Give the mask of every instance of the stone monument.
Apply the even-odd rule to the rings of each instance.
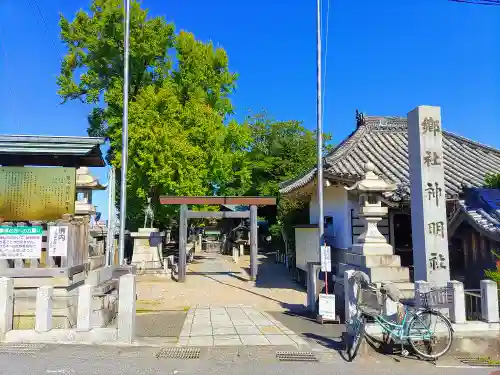
[[[441,114],[440,107],[426,106],[420,106],[408,113],[408,132],[411,190],[411,215],[414,265],[414,280],[419,281],[426,281],[441,286],[445,285],[450,279],[445,187],[442,138]]]
[[[359,217],[365,221],[365,229],[351,248],[343,253],[343,263],[339,264],[338,281],[342,283],[344,272],[350,270],[359,270],[365,272],[374,283],[392,282],[398,284],[403,294],[410,294],[414,287],[410,282],[409,268],[401,267],[401,261],[399,256],[394,254],[393,248],[379,230],[377,225],[387,213],[388,209],[381,204],[381,195],[385,192],[391,192],[396,189],[396,185],[387,183],[374,173],[375,166],[371,163],[366,163],[364,179],[345,189],[358,193],[360,208]],[[336,289],[336,293],[343,294],[343,286],[339,285]]]
[[[143,228],[139,228],[138,232],[131,233],[131,236],[134,240],[132,262],[132,264],[137,266],[140,269],[161,269],[163,261],[162,256],[162,239],[165,233],[161,232],[160,233],[158,228],[152,228],[154,218],[154,214],[151,205],[151,198],[148,198],[148,204],[144,210],[145,216]],[[149,218],[150,227],[146,227],[148,223]]]

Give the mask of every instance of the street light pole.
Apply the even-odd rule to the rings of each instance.
[[[323,118],[322,107],[322,83],[321,79],[322,75],[322,69],[321,62],[322,58],[321,25],[321,0],[317,0],[317,186],[318,214],[319,215],[318,222],[319,246],[321,247],[324,243],[324,218],[323,195],[323,126],[322,122]],[[320,258],[320,247],[318,249],[318,258]]]
[[[124,237],[126,221],[126,200],[128,153],[128,123],[129,71],[129,45],[130,23],[130,0],[124,0],[125,20],[124,47],[124,75],[123,98],[123,109],[122,132],[122,147],[121,170],[120,212],[120,222],[119,245],[119,266],[124,265],[124,255],[125,239]]]

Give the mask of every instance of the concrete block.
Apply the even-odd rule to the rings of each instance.
[[[93,298],[92,295],[92,285],[84,285],[79,288],[78,304],[77,321],[77,331],[89,331],[92,325],[91,322],[93,308],[92,307]]]
[[[38,288],[36,302],[36,311],[35,332],[46,332],[52,330],[52,321],[53,287],[49,286],[43,286]]]
[[[481,280],[480,284],[481,286],[481,302],[482,320],[488,323],[496,323],[500,321],[499,316],[498,286],[495,281],[489,280]]]
[[[91,270],[88,274],[85,280],[85,284],[89,285],[96,286],[107,281],[111,279],[113,274],[113,267],[111,266],[107,266],[109,267],[104,267],[96,269]]]
[[[367,274],[372,282],[409,282],[410,278],[409,272],[409,268],[403,267],[366,267],[343,263],[339,263],[339,273],[342,273],[348,270],[353,269],[361,271]]]
[[[446,286],[450,289],[451,295],[451,306],[449,306],[449,313],[450,319],[452,323],[461,324],[466,324],[466,319],[465,296],[463,283],[456,281],[449,281]]]
[[[344,263],[350,264],[354,265],[368,268],[375,267],[401,267],[401,261],[400,256],[391,254],[392,255],[363,255],[352,253],[347,252],[343,254]]]
[[[118,340],[123,342],[132,343],[135,337],[136,315],[136,284],[135,275],[131,274],[120,276],[119,289],[118,333]]]
[[[14,284],[13,279],[9,278],[2,277],[0,280],[0,335],[4,334],[13,329],[13,313],[14,297]]]

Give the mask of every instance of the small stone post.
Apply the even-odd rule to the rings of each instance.
[[[135,337],[136,301],[136,288],[135,275],[131,274],[120,276],[119,283],[119,299],[118,322],[118,341],[128,343],[132,343]]]
[[[0,335],[4,334],[13,329],[13,315],[14,293],[14,286],[13,279],[9,278],[2,277],[0,280]]]
[[[91,329],[92,307],[92,285],[84,285],[79,287],[78,294],[78,301],[77,324],[77,331],[88,331]]]
[[[233,259],[234,263],[238,264],[239,262],[239,250],[235,247],[233,245],[232,251]]]
[[[498,286],[495,281],[489,280],[481,280],[480,284],[481,286],[481,302],[482,320],[488,323],[496,323],[500,321],[499,316]]]
[[[450,289],[449,293],[451,293],[451,305],[449,308],[450,319],[453,323],[460,324],[466,324],[466,314],[465,301],[464,286],[461,282],[453,280],[448,282],[446,286]]]
[[[36,306],[36,310],[35,331],[40,333],[50,331],[52,328],[52,314],[53,300],[52,302],[53,294],[53,286],[42,286],[37,289]]]
[[[240,257],[244,256],[244,244],[240,244],[239,247],[239,253]]]

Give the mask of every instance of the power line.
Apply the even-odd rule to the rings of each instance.
[[[50,41],[53,51],[55,57],[58,62],[62,61],[61,60],[59,50],[57,46],[52,38],[50,38],[50,30],[44,16],[42,11],[37,1],[38,0],[28,0],[31,6],[37,20],[37,23],[42,27],[40,23],[39,18],[42,20],[45,37]],[[38,13],[39,17],[38,17],[36,13]]]
[[[463,3],[479,5],[481,5],[500,6],[500,0],[448,0],[452,2]]]
[[[11,76],[6,69],[6,76],[7,86],[9,93],[9,100],[11,107],[11,111],[17,126],[17,133],[19,133],[21,128],[18,114],[15,103],[12,103],[11,100],[14,100],[15,96],[13,95],[13,91],[12,84],[10,78]],[[0,27],[0,51],[5,60],[4,66],[8,68],[9,60],[7,53],[7,50],[1,42],[7,40],[3,36],[2,30]]]

